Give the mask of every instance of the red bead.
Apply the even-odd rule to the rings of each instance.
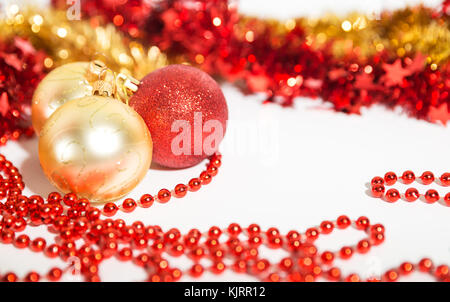
[[[385,274],[384,276],[386,280],[386,281],[390,282],[394,282],[397,281],[399,276],[397,271],[395,270],[388,270]]]
[[[384,180],[387,185],[390,186],[396,183],[397,179],[397,177],[395,173],[393,172],[387,172],[384,177]]]
[[[321,254],[321,259],[323,263],[328,265],[332,263],[334,259],[334,255],[333,253],[329,251],[326,251]]]
[[[238,273],[243,273],[247,271],[247,266],[248,268],[247,262],[244,260],[237,260],[233,265],[233,270]]]
[[[178,198],[182,198],[182,197],[186,196],[188,188],[186,185],[182,184],[177,184],[174,190],[174,196]]]
[[[394,202],[398,201],[400,198],[400,194],[398,190],[396,189],[389,189],[386,193],[386,201],[393,203]]]
[[[381,224],[375,224],[370,227],[372,233],[384,233],[385,231],[385,229],[383,225]]]
[[[140,206],[143,208],[148,208],[152,206],[154,202],[154,198],[149,194],[145,194],[141,196],[140,201]]]
[[[214,226],[210,228],[208,232],[208,236],[211,238],[219,238],[222,233],[222,231],[216,226]]]
[[[270,266],[270,264],[268,260],[264,259],[260,259],[253,264],[251,268],[252,268],[252,272],[257,275],[262,273],[268,270]]]
[[[218,158],[216,157],[212,159],[211,164],[212,165],[217,168],[220,168],[221,164],[221,160]]]
[[[170,252],[171,255],[177,257],[183,255],[183,254],[185,250],[184,245],[180,243],[176,244],[175,244],[171,247]]]
[[[290,258],[283,258],[279,263],[279,267],[284,271],[289,271],[293,268],[294,264],[293,260]]]
[[[192,249],[189,255],[190,257],[196,261],[200,260],[205,254],[205,252],[203,248],[201,247],[197,247],[194,249]]]
[[[14,273],[10,272],[8,273],[7,273],[3,276],[2,280],[4,281],[2,282],[15,282],[19,279],[18,278]]]
[[[350,275],[346,277],[345,281],[348,282],[360,282],[361,280],[359,276],[360,275],[354,274],[350,274]]]
[[[350,247],[342,247],[339,253],[339,254],[342,259],[346,259],[350,258],[353,254],[353,249]]]
[[[272,274],[269,274],[267,278],[266,277],[265,281],[270,282],[280,282],[281,280],[281,278],[279,274],[275,273],[270,273]]]
[[[282,247],[283,243],[281,236],[271,236],[268,240],[267,244],[269,248],[276,249]]]
[[[444,201],[447,206],[450,206],[450,192],[446,194],[444,198]]]
[[[445,278],[449,276],[449,267],[446,265],[440,265],[438,266],[437,266],[435,271],[435,275],[438,279],[439,280],[444,280]]]
[[[181,234],[179,230],[175,228],[173,228],[164,234],[164,240],[169,243],[173,243],[177,241],[181,236]]]
[[[408,188],[405,193],[405,197],[406,201],[411,202],[413,202],[417,200],[420,196],[420,195],[417,189],[413,188]]]
[[[323,221],[320,226],[321,233],[326,234],[328,234],[332,232],[334,227],[333,223],[329,221]]]
[[[427,185],[432,183],[433,182],[435,178],[433,173],[429,171],[425,171],[427,172],[423,172],[423,173],[420,178],[421,178],[423,184]]]
[[[404,184],[411,184],[415,179],[415,175],[412,171],[408,170],[409,171],[405,171],[402,175],[401,178]]]
[[[269,237],[274,236],[279,236],[280,234],[279,230],[276,228],[272,227],[270,228],[266,231],[266,235]]]
[[[371,186],[379,185],[383,185],[384,183],[384,179],[378,176],[374,177],[371,181]]]
[[[16,238],[14,243],[15,247],[22,249],[28,247],[30,242],[30,238],[26,235],[25,234],[21,234]]]
[[[133,253],[131,249],[129,248],[124,248],[120,250],[117,255],[118,259],[122,261],[127,261],[132,259]]]
[[[156,239],[160,238],[163,234],[163,233],[160,227],[156,226],[149,226],[145,229],[144,234],[147,239]]]
[[[439,195],[437,191],[433,189],[431,189],[427,191],[425,195],[425,199],[427,202],[428,203],[433,203],[439,200]]]
[[[205,185],[209,184],[212,180],[212,176],[206,171],[204,171],[200,174],[199,178],[202,184],[203,185]]]
[[[254,247],[249,247],[251,248],[247,248],[244,253],[245,254],[244,257],[246,260],[252,260],[257,258],[259,254],[259,253],[258,249]]]
[[[372,196],[377,198],[381,198],[384,194],[385,190],[385,187],[382,185],[376,185],[371,188]]]
[[[65,195],[63,199],[64,204],[65,204],[70,207],[70,206],[74,205],[74,204],[77,200],[77,196],[73,193],[69,193]]]
[[[28,282],[38,282],[40,279],[40,275],[38,273],[34,272],[30,272],[25,278],[25,281]]]
[[[248,228],[247,230],[250,235],[255,235],[259,234],[261,230],[259,226],[256,224],[251,224]]]
[[[350,220],[347,216],[343,215],[337,218],[336,224],[339,229],[344,229],[351,225],[351,221]]]
[[[16,232],[20,232],[24,230],[25,230],[26,226],[27,225],[25,220],[22,218],[17,218],[13,226],[13,230]]]
[[[366,229],[370,226],[370,222],[368,218],[364,216],[362,216],[358,218],[355,224],[357,229],[361,230],[365,230]]]
[[[129,213],[135,210],[137,206],[136,202],[132,199],[130,198],[128,198],[124,200],[122,204],[122,211]]]
[[[287,280],[290,282],[300,282],[304,281],[304,280],[303,276],[299,273],[301,272],[293,272],[287,275]]]
[[[450,186],[450,173],[446,172],[441,175],[440,179],[442,186]]]
[[[419,263],[419,267],[420,271],[425,272],[430,272],[433,266],[433,262],[428,258],[423,258]]]
[[[46,242],[45,239],[39,237],[33,240],[30,245],[30,249],[35,252],[39,252],[43,251],[46,246]]]
[[[189,190],[193,192],[198,191],[201,187],[201,183],[199,179],[198,178],[194,178],[190,180],[188,184],[189,188]]]
[[[333,268],[331,268],[327,273],[327,277],[329,280],[336,281],[340,280],[341,274],[341,270],[335,267]]]
[[[103,209],[103,213],[104,215],[109,217],[113,216],[117,213],[118,209],[118,207],[113,203],[108,203],[104,205]]]
[[[219,261],[212,265],[211,270],[214,274],[219,274],[223,273],[226,268],[225,262]]]
[[[7,244],[12,243],[15,237],[15,233],[11,230],[8,229],[4,229],[1,234],[1,239],[2,243]]]
[[[171,194],[169,190],[165,189],[161,189],[158,193],[158,202],[162,203],[166,203],[170,200],[171,196]]]
[[[405,262],[401,264],[399,270],[402,275],[407,275],[413,272],[414,270],[414,265],[411,263],[409,262]]]
[[[204,270],[203,266],[199,264],[194,264],[190,269],[189,271],[191,276],[195,277],[199,277],[203,274]]]
[[[89,200],[85,198],[82,198],[77,201],[74,202],[73,206],[79,210],[82,211],[88,210],[87,209],[90,205],[90,204]]]
[[[170,273],[172,277],[173,281],[179,281],[182,276],[182,272],[178,269],[172,269]]]
[[[207,169],[207,173],[212,176],[216,176],[218,173],[218,168],[212,165],[208,165]]]
[[[48,272],[47,277],[50,281],[59,281],[61,278],[63,273],[61,269],[57,268],[53,268]]]
[[[229,235],[232,236],[236,236],[240,234],[242,230],[239,224],[235,223],[233,223],[229,225],[227,229]]]
[[[381,244],[383,241],[384,243],[385,237],[383,233],[373,233],[372,235],[371,233],[371,238],[372,244],[377,245]]]
[[[290,231],[289,231],[287,235],[286,234],[286,238],[289,240],[287,241],[300,240],[301,238],[301,234],[296,231],[292,230]]]
[[[62,199],[61,195],[57,192],[52,192],[48,195],[47,199],[49,203],[59,203]],[[39,198],[41,198],[40,195]]]
[[[364,239],[360,241],[359,241],[357,245],[357,251],[362,254],[366,253],[370,250],[370,246],[371,246],[369,241]]]
[[[90,208],[92,209],[89,209],[87,213],[87,218],[88,216],[89,220],[94,221],[100,218],[101,212],[99,209],[95,208]]]
[[[315,228],[310,228],[306,230],[305,234],[308,240],[313,241],[317,239],[319,235],[319,234],[318,230]]]

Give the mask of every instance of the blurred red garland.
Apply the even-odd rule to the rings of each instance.
[[[427,54],[417,52],[399,56],[391,51],[380,51],[368,57],[359,56],[352,52],[342,57],[338,57],[333,54],[331,41],[323,48],[313,48],[307,42],[305,31],[298,23],[291,30],[280,33],[280,29],[268,21],[245,17],[238,13],[236,7],[225,0],[206,1],[202,0],[191,1],[179,0],[157,1],[127,0],[97,0],[81,2],[83,14],[93,17],[106,19],[134,38],[138,38],[157,45],[176,60],[187,60],[193,64],[197,64],[207,72],[238,84],[250,92],[265,92],[268,96],[267,101],[280,103],[285,106],[291,106],[296,96],[319,97],[332,103],[335,110],[350,113],[360,113],[360,108],[380,103],[391,108],[400,106],[411,116],[445,124],[450,120],[450,65],[444,59],[439,65],[426,63]],[[449,1],[445,0],[439,11],[419,7],[413,14],[424,15],[426,20],[439,20],[442,27],[448,26]],[[242,39],[249,28],[258,28],[258,33]],[[55,6],[66,7],[65,1],[52,0]]]
[[[17,139],[23,134],[30,136],[34,133],[30,123],[31,108],[30,107],[32,95],[36,86],[44,75],[43,61],[45,56],[44,52],[36,51],[28,41],[17,37],[12,41],[5,42],[0,42],[0,146],[5,145],[8,139]]]

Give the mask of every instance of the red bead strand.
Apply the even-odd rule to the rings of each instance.
[[[427,190],[424,194],[420,194],[416,188],[412,187],[408,188],[403,195],[395,188],[391,188],[386,191],[386,186],[393,186],[397,181],[397,175],[393,172],[387,172],[383,178],[377,176],[372,179],[370,184],[371,186],[372,197],[381,198],[388,202],[393,203],[397,201],[401,198],[408,202],[414,202],[422,197],[424,202],[431,204],[435,203],[442,199],[442,204],[450,207],[450,192],[440,195],[439,192],[434,189]],[[415,181],[419,181],[424,185],[429,185],[435,182],[438,186],[445,187],[450,186],[450,173],[446,172],[442,174],[439,178],[436,178],[432,172],[428,171],[423,172],[421,176],[417,178],[413,172],[408,170],[404,172],[400,178],[404,184],[410,185]]]
[[[73,194],[61,195],[55,191],[46,197],[21,195],[24,187],[19,170],[1,154],[0,156],[0,202],[0,224],[1,244],[13,244],[18,248],[26,248],[50,258],[58,258],[70,264],[64,268],[53,268],[48,272],[31,272],[21,277],[12,272],[1,273],[1,280],[9,282],[22,281],[34,282],[43,280],[58,281],[68,272],[78,273],[87,281],[100,281],[99,270],[103,261],[113,256],[122,261],[128,261],[148,271],[148,281],[178,281],[184,274],[199,278],[206,269],[218,275],[229,269],[254,276],[263,281],[315,281],[322,278],[332,281],[344,281],[353,282],[362,281],[358,274],[343,275],[340,267],[332,266],[336,258],[349,259],[356,253],[365,254],[383,242],[385,237],[385,227],[380,224],[372,224],[367,217],[362,216],[353,221],[343,214],[335,220],[327,220],[301,233],[293,229],[284,235],[275,227],[263,231],[257,223],[244,228],[234,222],[224,229],[213,226],[205,234],[196,229],[183,234],[176,228],[165,231],[158,226],[147,226],[138,220],[129,225],[121,219],[101,218],[114,216],[119,210],[126,213],[134,211],[137,207],[148,208],[156,201],[164,203],[172,196],[183,197],[187,191],[196,191],[216,174],[222,158],[213,156],[202,176],[192,179],[188,185],[177,185],[175,191],[160,190],[156,198],[146,193],[137,200],[129,198],[124,200],[120,206],[113,203],[106,203],[101,211],[85,199],[79,199]],[[421,272],[430,275],[438,281],[450,281],[449,270],[446,264],[435,265],[430,259],[426,258],[415,264],[407,262],[367,281],[396,281],[416,268]],[[317,238],[339,230],[344,230],[352,225],[366,236],[354,245],[343,247],[334,251],[322,251],[313,243]],[[34,225],[47,225],[55,235],[54,240],[32,239],[25,234],[15,235]],[[280,262],[272,263],[259,255],[262,247],[285,250],[289,255]],[[169,264],[169,257],[178,257],[186,254],[193,264],[185,271]],[[395,175],[389,174],[385,179],[377,178],[372,181],[373,186],[384,186],[385,182],[394,183]],[[431,201],[437,198],[435,192],[429,190],[428,197]],[[199,263],[203,259],[208,259],[211,263],[206,266]],[[444,175],[438,179],[444,185],[448,176]],[[431,176],[425,176],[426,182]]]

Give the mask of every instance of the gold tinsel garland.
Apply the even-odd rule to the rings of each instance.
[[[0,30],[3,39],[11,39],[17,36],[27,38],[36,48],[45,50],[48,55],[44,62],[45,67],[49,69],[74,61],[88,61],[101,58],[112,70],[133,76],[140,79],[150,72],[168,64],[166,56],[156,46],[146,47],[138,42],[129,40],[111,24],[101,26],[91,21],[69,21],[66,16],[66,12],[49,9],[43,11],[29,7],[21,10],[15,5],[11,5],[6,10],[7,14],[5,18],[0,18]]]
[[[239,23],[236,31],[242,34],[242,40],[253,41],[254,37],[263,34],[270,28],[272,32],[276,33],[275,37],[284,38],[287,33],[298,27],[302,28],[305,32],[306,43],[317,50],[328,46],[332,42],[332,52],[335,57],[342,57],[350,53],[356,55],[362,60],[385,50],[397,57],[404,57],[410,54],[421,53],[427,55],[427,63],[444,64],[450,60],[450,26],[444,18],[433,18],[433,10],[420,6],[412,8],[406,8],[390,12],[384,12],[378,15],[370,15],[358,13],[352,13],[342,17],[329,14],[319,18],[305,18],[289,19],[284,21],[274,20],[263,20],[252,17],[243,17]],[[276,43],[276,39],[271,43]]]
[[[242,33],[242,39],[251,42],[254,36],[263,33],[269,26],[281,38],[298,25],[305,30],[306,43],[317,49],[325,47],[332,41],[332,52],[337,58],[350,54],[356,55],[362,60],[385,50],[397,57],[401,57],[416,53],[427,54],[427,64],[442,65],[450,60],[450,26],[443,18],[432,18],[432,10],[421,6],[380,14],[379,16],[354,13],[341,17],[330,15],[315,19],[306,18],[290,19],[284,21],[272,20],[264,20],[248,17],[242,17],[235,30]],[[28,38],[35,47],[45,50],[49,56],[44,63],[47,68],[52,68],[69,62],[99,58],[114,70],[131,75],[139,79],[154,70],[168,64],[168,58],[155,46],[147,47],[137,41],[133,41],[117,30],[113,24],[99,25],[97,18],[80,21],[71,21],[67,19],[66,12],[52,9],[40,10],[29,7],[22,10],[16,5],[11,5],[5,8],[6,16],[0,19],[0,30],[6,39],[16,36]]]

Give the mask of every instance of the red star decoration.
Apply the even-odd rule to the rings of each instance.
[[[411,74],[422,71],[424,69],[427,56],[424,55],[418,52],[410,64],[405,68],[410,71],[410,75]]]
[[[449,109],[447,103],[443,103],[438,107],[431,106],[428,115],[429,120],[434,123],[440,122],[444,125],[446,125],[449,120],[450,122],[450,113],[448,109]]]
[[[373,81],[374,77],[364,72],[363,73],[356,75],[354,85],[355,88],[358,89],[368,90],[377,89],[378,87],[378,85],[374,84]]]
[[[397,59],[393,64],[389,64],[383,63],[382,68],[385,70],[386,74],[383,78],[385,82],[386,86],[402,85],[404,76],[408,76],[412,73],[409,70],[402,68],[401,59]]]
[[[3,92],[0,97],[0,114],[4,117],[8,113],[9,109],[9,107],[8,96],[6,92]]]

